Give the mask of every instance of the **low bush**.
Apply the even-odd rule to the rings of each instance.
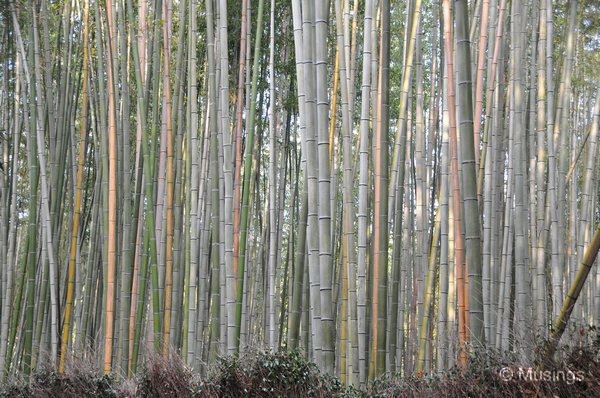
[[[57,397],[72,398],[87,397],[110,398],[117,398],[117,393],[115,386],[114,375],[104,375],[95,369],[88,363],[80,361],[74,361],[67,369],[65,373],[61,374],[51,367],[43,366],[36,370],[32,375],[30,382],[26,383],[21,379],[12,379],[2,388],[0,388],[0,396],[7,397],[11,397],[53,398]]]
[[[420,377],[400,377],[392,375],[373,381],[367,388],[365,395],[369,397],[507,397],[515,396],[534,397],[600,397],[600,349],[594,345],[582,347],[565,347],[557,354],[558,360],[542,359],[528,365],[520,364],[508,355],[494,352],[481,352],[470,357],[465,370],[454,368],[443,374],[427,375]]]
[[[228,397],[250,396],[257,397],[278,397],[287,396],[320,397],[343,396],[347,391],[336,378],[324,376],[313,363],[306,361],[298,351],[289,352],[251,351],[240,358],[228,357],[219,359],[218,364],[210,373],[207,381],[201,385],[197,396],[204,397],[211,397],[215,396]]]
[[[172,352],[165,356],[154,354],[147,360],[138,376],[135,391],[135,396],[146,397],[185,398],[193,396],[191,381],[192,381],[192,374],[177,354]]]

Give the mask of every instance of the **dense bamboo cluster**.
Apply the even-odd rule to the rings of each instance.
[[[591,263],[599,246],[600,200],[599,124],[600,120],[600,8],[595,1],[507,0],[392,2],[388,0],[238,0],[9,0],[0,6],[0,155],[0,368],[4,377],[21,371],[26,375],[49,360],[62,370],[71,357],[93,357],[100,369],[133,375],[148,352],[178,353],[191,368],[202,370],[220,355],[236,355],[250,346],[301,351],[327,373],[338,375],[343,382],[362,383],[389,370],[407,375],[446,370],[464,362],[468,353],[486,348],[515,351],[525,362],[532,359],[534,346],[566,326],[563,304],[567,299],[572,323],[600,326],[600,270]]]

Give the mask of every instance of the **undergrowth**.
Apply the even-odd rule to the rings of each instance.
[[[103,375],[89,362],[71,360],[64,375],[49,367],[42,367],[33,374],[28,383],[21,378],[15,377],[0,385],[0,397],[100,397],[104,398],[137,397],[355,397],[494,397],[498,396],[585,397],[600,396],[600,343],[596,341],[585,346],[563,347],[555,360],[536,361],[528,368],[518,364],[513,357],[492,352],[482,352],[472,356],[465,370],[454,368],[442,374],[402,377],[390,375],[377,379],[361,389],[343,386],[337,378],[325,375],[299,352],[278,352],[250,350],[240,357],[222,357],[209,369],[204,379],[189,369],[175,353],[168,356],[153,355],[146,360],[136,377],[128,380],[115,374]]]

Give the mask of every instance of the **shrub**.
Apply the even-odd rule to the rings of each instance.
[[[191,378],[191,372],[185,365],[176,353],[170,352],[168,356],[163,356],[155,354],[150,357],[146,362],[143,367],[137,381],[137,388],[134,389],[136,396],[141,397],[164,397],[183,398],[192,397]]]
[[[23,397],[46,398],[60,397],[71,398],[88,397],[111,398],[117,398],[117,393],[113,387],[115,385],[113,375],[103,375],[86,366],[70,366],[64,374],[60,374],[54,369],[50,367],[43,367],[35,371],[32,375],[30,383],[26,383],[22,380],[18,379],[11,379],[0,391],[0,396],[5,397]]]
[[[471,357],[465,370],[453,369],[442,375],[429,375],[422,377],[405,377],[389,376],[376,380],[367,387],[366,396],[371,397],[451,397],[474,396],[529,396],[552,397],[558,396],[579,397],[600,396],[600,374],[599,351],[593,346],[588,346],[574,348],[566,347],[558,354],[559,360],[555,361],[543,360],[530,367],[518,364],[512,357],[507,361],[505,355],[489,351],[479,353]]]
[[[343,396],[345,392],[344,388],[336,378],[323,376],[314,364],[304,359],[300,353],[296,351],[291,352],[251,351],[239,357],[228,357],[220,358],[216,367],[210,372],[209,381],[201,386],[197,396],[204,397],[210,397],[214,396],[231,397],[243,396],[262,397],[298,396],[315,397]]]

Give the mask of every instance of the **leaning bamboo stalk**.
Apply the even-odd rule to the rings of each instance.
[[[17,209],[17,194],[18,190],[13,188],[10,198],[10,209],[8,215],[9,222],[8,235],[8,249],[5,257],[7,265],[5,274],[8,280],[4,286],[1,320],[0,345],[0,373],[0,381],[6,375],[11,363],[12,358],[6,353],[13,348],[9,341],[9,336],[13,336],[13,331],[10,327],[11,319],[18,319],[16,315],[20,314],[21,297],[23,292],[23,284],[25,275],[24,267],[21,267],[21,274],[19,278],[16,271],[19,258],[19,245],[20,239],[18,234]],[[20,160],[19,153],[22,126],[18,117],[14,123],[12,147],[13,151],[11,167],[12,171],[10,187],[16,187],[19,174],[16,170]],[[21,93],[25,91],[21,57],[17,56],[15,60],[14,106],[12,115],[19,115],[21,106]],[[16,296],[17,307],[13,306],[13,300]],[[23,48],[18,48],[19,53],[23,55]],[[6,169],[5,173],[8,173],[9,166],[5,165]]]
[[[437,249],[441,228],[441,213],[439,210],[436,215],[428,259],[428,265],[424,289],[424,300],[422,308],[422,312],[421,323],[419,333],[419,344],[416,371],[417,375],[427,370],[425,364],[426,360],[425,356],[427,348],[431,343],[430,326],[431,309],[433,300],[437,254]],[[441,203],[441,193],[439,197]]]
[[[563,334],[577,300],[598,253],[600,249],[600,223],[584,255],[578,271],[566,297],[565,301],[557,318],[554,323],[554,331],[552,332],[546,354],[548,358],[552,357]]]
[[[45,98],[42,93],[41,66],[39,51],[39,38],[37,26],[37,19],[34,11],[33,28],[34,63],[35,89],[37,98],[36,123],[37,154],[39,163],[39,173],[41,189],[41,218],[44,243],[43,249],[48,260],[51,315],[50,335],[51,355],[52,362],[56,361],[58,354],[58,275],[57,264],[54,250],[52,222],[51,224],[49,189],[46,168],[46,160],[44,140],[44,122],[43,124],[44,112],[41,105]]]
[[[475,98],[474,121],[474,139],[476,167],[479,163],[479,148],[481,125],[481,119],[483,104],[483,93],[484,95],[483,84],[484,66],[486,51],[486,47],[488,39],[488,30],[489,0],[483,0],[481,12],[481,18],[480,33],[478,41],[476,75],[475,90],[474,88]]]
[[[130,370],[135,373],[137,366],[139,347],[142,337],[142,328],[144,315],[147,286],[147,269],[151,268],[153,280],[155,274],[157,258],[155,233],[154,190],[153,186],[154,176],[154,157],[150,144],[155,138],[154,129],[150,129],[149,139],[141,139],[143,154],[142,160],[144,192],[145,212],[142,245],[144,249],[140,271],[139,301],[136,313],[135,328]],[[133,67],[135,74],[137,92],[139,119],[138,118],[140,132],[146,132],[148,123],[146,119],[148,111],[145,85],[151,80],[143,74],[146,63],[144,51],[145,46],[139,46],[137,40],[132,40]],[[145,16],[140,19],[142,24],[139,31],[140,35],[139,40],[141,44],[145,44],[147,40],[145,29]],[[128,0],[127,5],[127,12],[130,19],[134,19],[132,1]],[[157,311],[157,295],[153,294],[153,308]],[[157,333],[161,328],[154,326]],[[156,287],[156,282],[152,282]],[[155,319],[155,324],[159,321]]]
[[[403,159],[406,142],[406,130],[409,90],[412,81],[413,65],[415,55],[417,31],[421,20],[421,0],[415,0],[410,19],[410,29],[405,48],[406,54],[402,75],[401,92],[399,108],[399,121],[395,139],[391,169],[392,174],[389,183],[389,196],[388,205],[395,205],[396,195],[398,195],[398,200],[402,200],[401,194],[396,192],[396,187],[402,185],[404,169],[403,168]],[[395,213],[389,210],[390,215]]]
[[[75,280],[77,256],[77,249],[79,230],[79,223],[81,215],[81,208],[83,188],[82,186],[83,178],[88,117],[88,48],[89,26],[88,22],[89,12],[89,1],[86,0],[84,5],[83,28],[83,45],[81,101],[82,106],[81,111],[80,132],[80,136],[74,206],[73,223],[71,233],[70,252],[68,270],[67,295],[66,304],[64,312],[64,320],[62,332],[60,354],[58,370],[60,373],[64,372],[65,367],[73,308]]]
[[[246,63],[246,57],[247,47],[246,43],[247,29],[247,0],[242,0],[241,9],[241,25],[239,59],[237,90],[235,109],[236,120],[234,133],[235,151],[234,157],[235,163],[233,181],[234,185],[233,200],[233,233],[234,237],[233,244],[233,270],[234,278],[238,278],[239,237],[240,211],[241,187],[242,151],[243,110]]]
[[[39,203],[38,194],[39,167],[36,155],[36,140],[34,135],[36,114],[34,103],[35,93],[35,86],[31,84],[27,64],[33,62],[33,56],[32,51],[26,56],[22,41],[15,10],[11,8],[17,41],[23,60],[23,69],[29,91],[30,107],[24,109],[25,116],[29,117],[29,126],[24,126],[27,136],[27,151],[29,186],[29,204],[26,253],[25,260],[25,269],[23,275],[27,292],[24,302],[24,324],[18,340],[22,340],[22,354],[23,372],[27,376],[31,373],[34,314],[34,306],[36,288],[37,238],[38,219],[37,221]],[[13,316],[11,327],[12,332],[9,338],[7,354],[8,362],[7,371],[9,371],[17,334],[18,324],[20,317],[19,311]],[[20,295],[24,289],[19,288]],[[21,299],[17,302],[21,305]]]
[[[214,29],[214,18],[213,3],[210,1],[205,4],[206,9],[208,84],[208,133],[210,137],[209,158],[209,165],[211,210],[207,215],[211,221],[210,267],[208,274],[210,278],[209,327],[209,360],[214,360],[220,352],[221,324],[222,315],[221,308],[221,262],[221,240],[220,215],[221,205],[219,181],[220,176],[219,157],[219,140],[218,121],[217,86],[215,52],[216,41]]]
[[[239,350],[239,343],[241,326],[242,310],[242,302],[244,291],[244,272],[246,259],[246,255],[248,228],[248,205],[250,197],[250,184],[252,165],[252,161],[254,150],[254,143],[256,108],[256,99],[259,69],[259,59],[262,36],[262,29],[264,0],[260,0],[258,5],[257,28],[255,39],[254,60],[253,59],[251,90],[251,102],[247,128],[248,132],[246,146],[246,152],[244,155],[244,170],[242,196],[242,207],[240,223],[240,235],[237,282],[236,299],[236,328],[235,332]]]
[[[412,142],[406,137],[412,133],[408,127],[410,119],[409,111],[410,95],[410,85],[413,78],[414,61],[417,41],[417,33],[421,22],[421,0],[416,0],[407,9],[407,13],[410,17],[405,27],[407,38],[404,48],[404,68],[402,72],[402,77],[399,112],[399,119],[396,134],[396,138],[393,151],[392,172],[389,185],[389,197],[388,201],[390,221],[393,221],[394,247],[392,258],[391,285],[390,293],[391,311],[389,330],[394,331],[404,328],[398,326],[403,324],[402,294],[398,293],[403,273],[402,270],[406,262],[402,260],[402,243],[405,220],[403,212],[405,191],[405,177],[407,173],[406,161],[407,155],[407,143]],[[402,330],[397,338],[397,333],[390,333],[390,361],[398,364],[396,347],[404,344],[396,342],[404,338]],[[398,309],[399,304],[402,315],[398,316]],[[374,109],[374,118],[379,110]]]
[[[485,165],[485,159],[487,155],[487,143],[489,132],[491,129],[492,121],[493,101],[495,90],[497,84],[497,75],[498,61],[502,47],[502,42],[507,0],[501,0],[499,5],[497,23],[493,37],[494,42],[492,55],[488,62],[488,67],[489,71],[487,77],[485,113],[485,121],[483,127],[484,129],[481,138],[481,151],[479,156],[479,160],[478,189],[478,194],[482,194],[484,175],[483,168]],[[492,35],[489,36],[490,44],[491,46]]]

